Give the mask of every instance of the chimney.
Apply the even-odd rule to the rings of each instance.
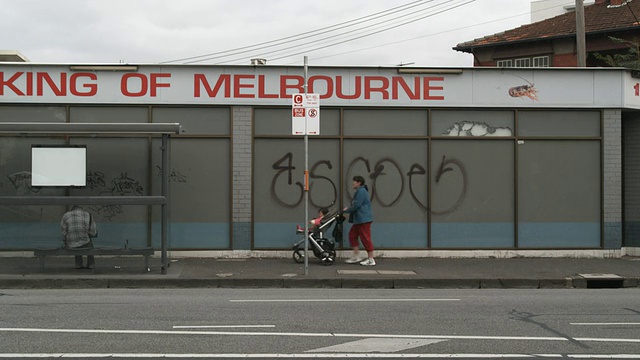
[[[251,59],[251,65],[266,65],[267,61],[267,59],[261,58],[253,58],[255,59]]]
[[[623,0],[610,0],[610,5],[613,6],[622,6],[625,1]]]

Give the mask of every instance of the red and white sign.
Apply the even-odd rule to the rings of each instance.
[[[440,74],[436,69],[422,68],[401,70],[395,67],[313,67],[306,81],[300,66],[285,67],[136,65],[134,70],[112,71],[101,70],[99,65],[93,70],[75,70],[78,66],[28,63],[0,63],[0,104],[85,104],[268,106],[286,106],[294,95],[317,94],[325,106],[336,107],[374,106],[379,107],[431,107],[560,108],[640,108],[640,81],[624,70],[613,68],[566,69],[498,68],[465,68],[454,74]],[[312,103],[300,107],[306,108],[304,117],[308,117],[308,108],[314,108]],[[302,96],[299,100],[303,102],[309,100]]]
[[[305,99],[304,94],[297,94],[292,96],[292,135],[306,135],[306,118]]]
[[[296,94],[292,96],[292,135],[320,135],[320,125],[319,121],[320,117],[320,110],[319,106],[320,100],[320,94]]]

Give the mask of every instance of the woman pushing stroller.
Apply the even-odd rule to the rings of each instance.
[[[374,248],[371,239],[371,224],[373,220],[371,206],[369,198],[368,188],[365,184],[365,179],[361,176],[353,176],[352,188],[356,189],[350,207],[345,207],[343,211],[349,215],[348,221],[353,224],[349,232],[349,238],[350,244],[353,250],[353,256],[346,260],[346,263],[359,263],[364,266],[375,266],[376,264],[374,257]],[[366,259],[359,256],[359,244],[358,239],[359,237],[368,255]]]

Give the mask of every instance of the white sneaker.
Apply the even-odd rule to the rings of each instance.
[[[367,258],[367,259],[361,262],[360,261],[360,265],[367,266],[375,266],[376,264],[375,260],[372,258]]]
[[[359,263],[363,261],[363,258],[362,258],[355,256],[353,257],[351,257],[344,261],[347,262],[345,263],[352,264]]]

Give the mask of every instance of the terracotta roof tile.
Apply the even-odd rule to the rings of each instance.
[[[466,52],[471,52],[472,48],[514,42],[575,35],[576,29],[575,12],[572,11],[561,15],[534,23],[521,26],[517,28],[459,44],[453,49]],[[585,30],[586,34],[614,30],[634,28],[640,29],[640,24],[636,17],[640,18],[640,0],[627,1],[626,5],[615,7],[610,6],[608,1],[598,4],[589,5],[584,7],[585,21]]]

